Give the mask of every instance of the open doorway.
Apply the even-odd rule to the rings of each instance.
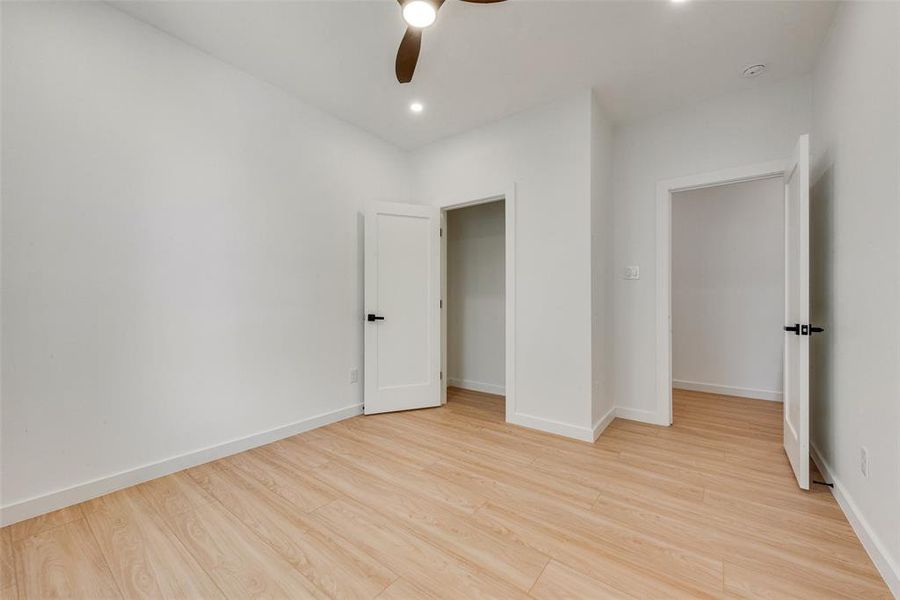
[[[781,176],[680,191],[672,194],[672,243],[671,274],[673,420],[678,420],[680,405],[686,409],[710,401],[737,398],[780,402],[783,396],[784,298],[785,271],[784,252],[784,184]],[[763,411],[778,411],[779,407],[738,403]]]
[[[505,420],[507,388],[507,204],[504,197],[474,204],[446,208],[443,217],[442,253],[444,266],[443,316],[445,402],[474,405],[494,415],[500,420]]]
[[[783,195],[782,245],[771,239],[772,246],[783,250],[783,320],[780,327],[767,321],[755,326],[765,328],[772,327],[783,336],[782,404],[775,407],[780,416],[782,444],[800,489],[809,489],[809,385],[810,367],[809,360],[810,336],[825,331],[822,327],[810,323],[809,285],[810,271],[809,232],[809,135],[803,134],[798,140],[790,157],[784,161],[775,161],[661,181],[657,185],[656,304],[656,355],[657,411],[653,422],[663,425],[673,425],[673,337],[672,266],[673,206],[679,193],[772,179],[779,180]],[[732,340],[721,352],[730,353],[743,350],[746,343],[742,337],[755,335],[758,331],[745,328],[747,314],[727,312],[727,321],[719,326],[718,335],[726,341]],[[734,417],[724,416],[718,424],[727,427],[735,427]],[[714,229],[721,226],[704,220],[703,229]],[[742,250],[745,255],[760,252],[759,246]],[[705,248],[705,254],[724,252],[720,248]],[[739,219],[732,219],[731,226],[744,227]],[[777,434],[777,421],[772,436]]]

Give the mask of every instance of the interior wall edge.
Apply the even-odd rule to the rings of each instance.
[[[566,423],[561,422],[534,416],[519,412],[514,412],[507,420],[508,423],[548,433],[559,435],[570,438],[591,443],[595,440],[593,428]]]
[[[634,408],[626,406],[617,405],[614,409],[616,418],[656,425],[667,426],[671,425],[667,421],[665,415],[658,411],[654,411]]]
[[[497,384],[477,381],[453,377],[448,377],[448,385],[466,390],[486,393],[500,395],[505,395],[505,386]]]
[[[900,565],[890,554],[886,546],[860,510],[849,491],[835,475],[835,472],[823,457],[814,443],[810,441],[810,456],[827,482],[833,483],[832,494],[843,512],[852,528],[887,585],[895,597],[900,598]]]
[[[616,407],[613,406],[600,418],[593,424],[592,433],[593,441],[595,442],[616,417]]]
[[[363,405],[359,403],[310,417],[285,425],[213,446],[200,449],[88,481],[66,488],[20,501],[0,508],[0,527],[4,527],[21,521],[67,507],[119,490],[283,439],[358,415],[363,413]]]
[[[724,385],[706,382],[700,382],[672,379],[672,384],[674,388],[690,391],[703,392],[768,401],[783,402],[783,393],[776,390],[768,390]]]

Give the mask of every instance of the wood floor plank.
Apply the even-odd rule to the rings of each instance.
[[[135,488],[129,488],[86,502],[83,507],[84,514],[120,590],[126,598],[222,598],[222,593],[191,555],[164,524],[158,514],[149,506],[141,493]]]
[[[11,536],[11,528],[7,527],[0,530],[0,593],[4,597],[15,597],[16,593],[14,589],[16,585],[15,572],[15,562],[13,550],[13,544]]]
[[[849,598],[863,598],[874,600],[890,600],[892,596],[886,589],[874,589],[861,596],[849,596],[825,583],[821,580],[803,581],[785,577],[777,571],[755,569],[732,563],[725,563],[724,597],[731,599],[772,600],[807,600],[811,598],[826,600],[845,600]]]
[[[420,587],[416,586],[405,579],[399,578],[381,593],[377,596],[377,600],[410,600],[414,599],[421,600],[436,600],[441,597],[430,593]]]
[[[564,564],[600,581],[605,585],[621,592],[643,598],[674,598],[713,597],[694,590],[689,586],[683,586],[661,578],[650,569],[625,561],[611,548],[580,538],[568,538],[559,535],[559,531],[541,520],[528,517],[514,511],[488,504],[477,512],[474,519],[483,527],[517,537],[520,541]]]
[[[93,599],[122,598],[121,594],[90,529],[84,519],[77,519],[16,541],[14,547],[18,593],[25,598],[89,598]]]
[[[372,454],[365,460],[357,460],[357,452],[363,452],[357,449],[348,453],[344,452],[343,446],[328,444],[328,450],[333,460],[313,473],[318,473],[335,462],[362,470],[384,482],[410,493],[426,497],[436,502],[470,514],[479,508],[486,500],[482,495],[465,486],[461,486],[436,476],[428,471],[415,468],[405,468],[400,464],[395,463],[389,458]]]
[[[330,460],[327,456],[303,441],[302,434],[272,443],[249,451],[250,453],[261,455],[296,471],[303,471],[318,467]]]
[[[9,527],[9,534],[13,542],[23,539],[30,536],[36,535],[48,530],[83,518],[80,504],[74,506],[61,509],[14,524]]]
[[[824,548],[822,544],[796,542],[791,535],[770,537],[756,527],[733,527],[714,515],[698,511],[695,506],[639,502],[632,499],[628,501],[607,502],[600,508],[631,530],[682,545],[696,552],[712,553],[736,564],[749,565],[763,572],[783,573],[799,583],[806,581],[811,584],[828,578],[833,589],[847,597],[864,597],[883,584],[871,578],[872,571],[867,561],[854,562],[851,566],[843,562],[840,557]]]
[[[397,578],[395,574],[351,545],[333,536],[289,502],[243,472],[210,465],[205,465],[189,470],[190,475],[233,515],[324,593],[333,598],[373,598]]]
[[[596,579],[589,577],[552,559],[528,594],[539,600],[576,600],[593,598],[598,599],[618,599],[635,598],[611,587]]]
[[[371,557],[362,550],[357,543],[351,542],[335,533],[315,515],[303,516],[306,527],[305,537],[302,543],[306,551],[304,555],[305,561],[297,564],[297,568],[320,588],[333,598],[372,598],[391,586],[398,577],[377,557]]]
[[[236,468],[245,476],[249,477],[289,502],[303,512],[310,512],[336,499],[333,492],[318,484],[316,479],[305,472],[287,467],[276,459],[264,453],[246,452],[222,460],[217,463],[224,468]]]
[[[188,510],[174,513],[167,517],[167,521],[177,537],[227,597],[235,599],[252,598],[328,598],[317,587],[242,524],[223,507],[215,503],[206,503]]]
[[[152,506],[165,518],[171,518],[212,501],[211,497],[202,490],[189,476],[185,470],[168,476],[155,479],[136,486]]]
[[[439,597],[448,598],[468,598],[472,597],[506,599],[527,598],[526,593],[512,584],[493,575],[484,569],[439,549],[405,527],[353,501],[340,499],[314,512],[334,531],[345,538],[357,540],[370,555],[385,561],[389,568],[411,583]]]
[[[520,519],[526,518],[543,523],[545,529],[556,532],[558,537],[568,540],[578,539],[597,546],[604,552],[612,552],[620,560],[636,567],[645,566],[672,582],[679,582],[686,588],[702,593],[713,595],[721,589],[722,575],[722,561],[712,554],[688,547],[676,540],[662,538],[625,526],[598,512],[563,506],[558,507],[530,505],[524,509],[515,511]],[[501,512],[498,507],[490,506],[487,513],[496,516]],[[508,510],[505,519],[515,518]]]
[[[18,589],[15,583],[14,583],[4,589],[0,589],[0,600],[15,600],[19,598]]]
[[[442,507],[409,491],[398,490],[363,471],[348,466],[332,463],[321,468],[315,473],[330,484],[358,502],[395,518],[439,548],[466,559],[523,590],[529,589],[548,561],[549,557],[506,537],[477,528],[462,515],[454,512],[447,507]]]

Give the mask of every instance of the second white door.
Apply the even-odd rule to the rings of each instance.
[[[809,286],[809,144],[808,135],[802,135],[785,172],[785,323],[783,403],[783,445],[799,485],[803,489],[809,489],[809,352],[810,336],[815,330],[810,323]]]
[[[440,209],[426,206],[394,203],[377,203],[367,212],[365,227],[365,375],[364,412],[370,414],[438,406],[441,402],[440,389]]]

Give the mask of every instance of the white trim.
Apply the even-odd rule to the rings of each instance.
[[[440,314],[441,358],[441,404],[445,405],[447,401],[448,373],[447,330],[448,323],[446,302],[447,294],[447,263],[448,259],[447,252],[448,247],[447,242],[449,235],[446,211],[440,210],[440,259],[441,279],[440,286],[441,308]]]
[[[448,210],[496,201],[504,199],[505,226],[505,390],[506,422],[513,423],[516,412],[515,373],[516,289],[516,182],[511,182],[504,190],[483,194],[476,199],[461,202],[453,200],[439,203],[442,214]],[[442,356],[446,356],[447,335],[444,330],[441,341]]]
[[[702,382],[689,381],[673,379],[672,384],[673,388],[701,392],[755,399],[778,402],[782,402],[783,398],[783,393],[775,390],[767,390],[724,385]]]
[[[616,408],[612,406],[606,414],[595,422],[592,428],[592,441],[596,441],[603,432],[616,417]]]
[[[784,160],[768,162],[660,181],[657,185],[656,236],[656,403],[655,414],[650,422],[667,425],[672,423],[671,284],[671,210],[672,194],[677,192],[769,178],[783,175],[786,165]]]
[[[94,498],[118,490],[260,446],[341,420],[361,414],[363,405],[359,403],[310,417],[285,425],[213,446],[200,449],[92,480],[66,488],[17,502],[0,508],[0,526],[5,526]]]
[[[887,548],[876,532],[870,525],[856,504],[846,487],[842,484],[814,444],[810,442],[810,455],[825,479],[833,484],[832,493],[859,539],[892,593],[896,598],[900,598],[900,565],[891,557]]]
[[[499,395],[505,395],[505,386],[501,385],[456,378],[448,378],[447,381],[448,386],[453,386],[461,389]]]
[[[627,407],[617,406],[615,409],[615,417],[654,425],[667,426],[672,423],[667,420],[661,420],[659,411],[653,410],[638,409]]]
[[[593,429],[538,417],[521,413],[514,413],[511,418],[507,417],[507,422],[516,425],[549,433],[560,435],[582,441],[594,443]]]

